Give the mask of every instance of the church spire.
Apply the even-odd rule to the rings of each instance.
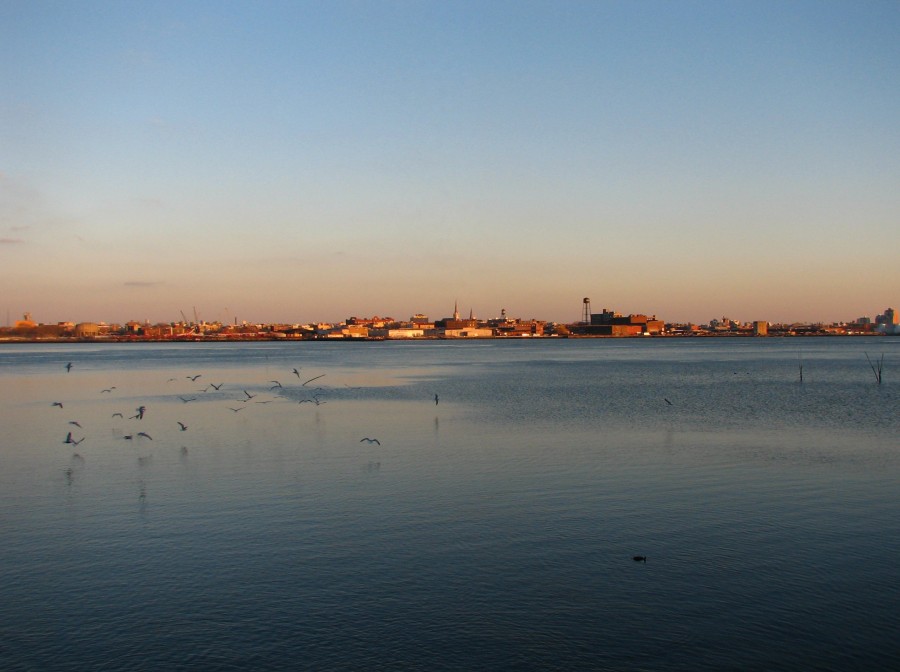
[[[458,306],[458,300],[456,300],[454,306],[453,320],[458,320],[460,319],[459,315]]]

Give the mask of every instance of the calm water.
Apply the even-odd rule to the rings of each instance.
[[[6,345],[0,352],[0,670],[494,670],[897,669],[900,665],[900,412],[900,339],[748,339],[126,345]],[[883,385],[877,385],[865,354],[885,361]]]

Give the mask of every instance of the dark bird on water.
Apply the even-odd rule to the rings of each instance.
[[[180,431],[186,431],[188,427],[183,423],[180,421],[176,421],[180,428]]]
[[[374,443],[378,445],[381,445],[379,440],[376,438],[374,438],[365,437],[360,440],[360,442]]]
[[[637,555],[632,558],[635,562],[645,562],[646,564],[647,558],[646,556]]]

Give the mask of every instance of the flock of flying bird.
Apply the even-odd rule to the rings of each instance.
[[[312,404],[319,406],[326,403],[323,397],[325,390],[320,387],[314,389],[306,387],[311,383],[325,377],[324,373],[305,380],[296,366],[290,371],[300,382],[298,387],[311,391],[309,395],[299,400],[300,404]],[[258,404],[270,404],[274,399],[255,400],[259,395],[243,389],[241,395],[235,401],[239,404],[226,407],[236,414],[247,408],[247,402],[254,401]],[[76,439],[75,430],[69,429],[63,442],[65,445],[78,446],[85,440],[85,436]],[[122,439],[132,441],[139,439],[153,440],[152,436],[144,431],[121,434]],[[143,420],[148,408],[144,404],[134,409],[134,415],[127,415],[127,420]],[[199,392],[221,391],[224,383],[209,383]],[[285,386],[279,380],[270,380],[270,391],[284,390]],[[362,443],[381,445],[381,441],[373,437],[365,436],[358,441]],[[191,397],[178,394],[179,399],[186,404],[198,400],[196,396]],[[189,426],[182,421],[177,419],[178,432],[186,432]],[[194,383],[204,375],[200,373],[184,376],[188,380]],[[100,390],[100,394],[111,394],[118,388],[114,385]],[[84,429],[78,420],[68,420],[69,426]],[[120,412],[114,412],[111,417],[125,420],[126,415]],[[61,409],[65,408],[63,402],[55,401],[50,405]],[[71,373],[73,366],[72,361],[65,364],[66,373]],[[436,393],[434,397],[435,406],[441,401]],[[176,382],[177,378],[169,378],[167,382]],[[182,452],[186,454],[187,448],[182,446]],[[75,459],[83,459],[76,452]]]
[[[309,384],[322,378],[327,374],[320,374],[304,380],[300,369],[295,367],[290,371],[300,382],[299,387],[310,392],[308,396],[299,400],[299,404],[311,403],[317,406],[327,403],[322,397],[326,391],[322,388],[306,388]],[[272,403],[273,399],[257,400],[258,393],[252,393],[246,389],[242,389],[242,395],[235,400],[239,404],[226,407],[236,414],[247,408],[247,403],[251,401],[258,404]],[[75,430],[69,429],[62,443],[76,447],[86,440],[84,435],[79,438],[74,435]],[[153,437],[144,430],[120,435],[125,440],[145,439],[151,441]],[[147,409],[144,404],[135,408],[133,415],[128,415],[127,419],[140,421],[144,419]],[[225,383],[209,383],[199,392],[221,391]],[[278,380],[269,380],[270,391],[284,390],[285,386]],[[367,436],[360,439],[360,443],[381,445],[381,441],[377,438]],[[177,395],[184,404],[198,400],[197,396]],[[186,432],[190,427],[181,420],[177,420],[178,432]],[[203,374],[193,374],[184,377],[195,384]],[[112,394],[116,389],[116,385],[100,390],[101,394]],[[81,423],[76,420],[70,420],[67,425],[83,430]],[[125,420],[127,416],[120,412],[114,412],[111,417]],[[72,362],[67,362],[64,367],[67,373],[71,372],[74,366]],[[54,401],[51,406],[65,409],[64,402]],[[433,394],[435,406],[439,403],[439,395]],[[177,378],[169,378],[166,382],[176,382]],[[81,456],[76,453],[74,457],[81,460]],[[182,453],[187,451],[186,447],[182,447]]]
[[[306,389],[306,385],[322,378],[327,374],[322,374],[303,380],[299,369],[294,367],[290,373],[302,381],[299,386],[312,392],[308,397],[299,400],[298,404],[312,403],[317,406],[326,403],[322,398],[324,388]],[[255,399],[259,395],[242,388],[243,397],[238,397],[238,402],[245,405],[227,406],[232,411],[237,413],[247,408],[247,403]],[[127,416],[129,420],[143,421],[147,408],[144,404],[135,408],[134,415]],[[142,439],[153,440],[152,436],[143,430],[132,434],[122,434],[124,440],[133,440],[137,437]],[[62,443],[78,447],[86,438],[75,438],[71,429]],[[225,384],[210,383],[200,392],[207,392],[211,389],[219,393]],[[279,380],[270,380],[270,391],[285,390],[284,386]],[[359,442],[381,446],[381,440],[373,437],[362,437]],[[178,419],[176,423],[180,432],[186,432],[190,427]],[[636,555],[631,558],[636,562],[647,562],[647,555]],[[198,397],[177,396],[184,403],[196,401]],[[195,383],[203,374],[186,375],[187,380]],[[76,420],[69,420],[68,425],[83,429],[82,425]],[[64,402],[54,401],[51,406],[64,409]],[[117,387],[113,386],[101,390],[101,393],[112,393]],[[74,363],[68,362],[65,366],[67,373],[71,372]],[[124,413],[116,412],[111,415],[125,420]],[[435,393],[433,397],[434,404],[438,405],[440,400],[439,395]],[[72,457],[79,462],[84,459],[76,452]],[[262,404],[270,403],[272,399],[255,401]],[[139,463],[144,464],[147,458],[138,457]],[[672,402],[666,398],[665,403],[671,406]],[[176,382],[176,378],[171,378],[166,382]],[[186,447],[182,447],[182,454],[187,452]],[[71,478],[71,468],[66,472]],[[143,500],[144,493],[142,488],[141,496]]]

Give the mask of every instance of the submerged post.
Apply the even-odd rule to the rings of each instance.
[[[884,353],[882,353],[881,357],[877,362],[877,368],[875,363],[869,358],[868,353],[865,353],[868,362],[874,373],[878,385],[882,384],[882,377],[884,357]]]

